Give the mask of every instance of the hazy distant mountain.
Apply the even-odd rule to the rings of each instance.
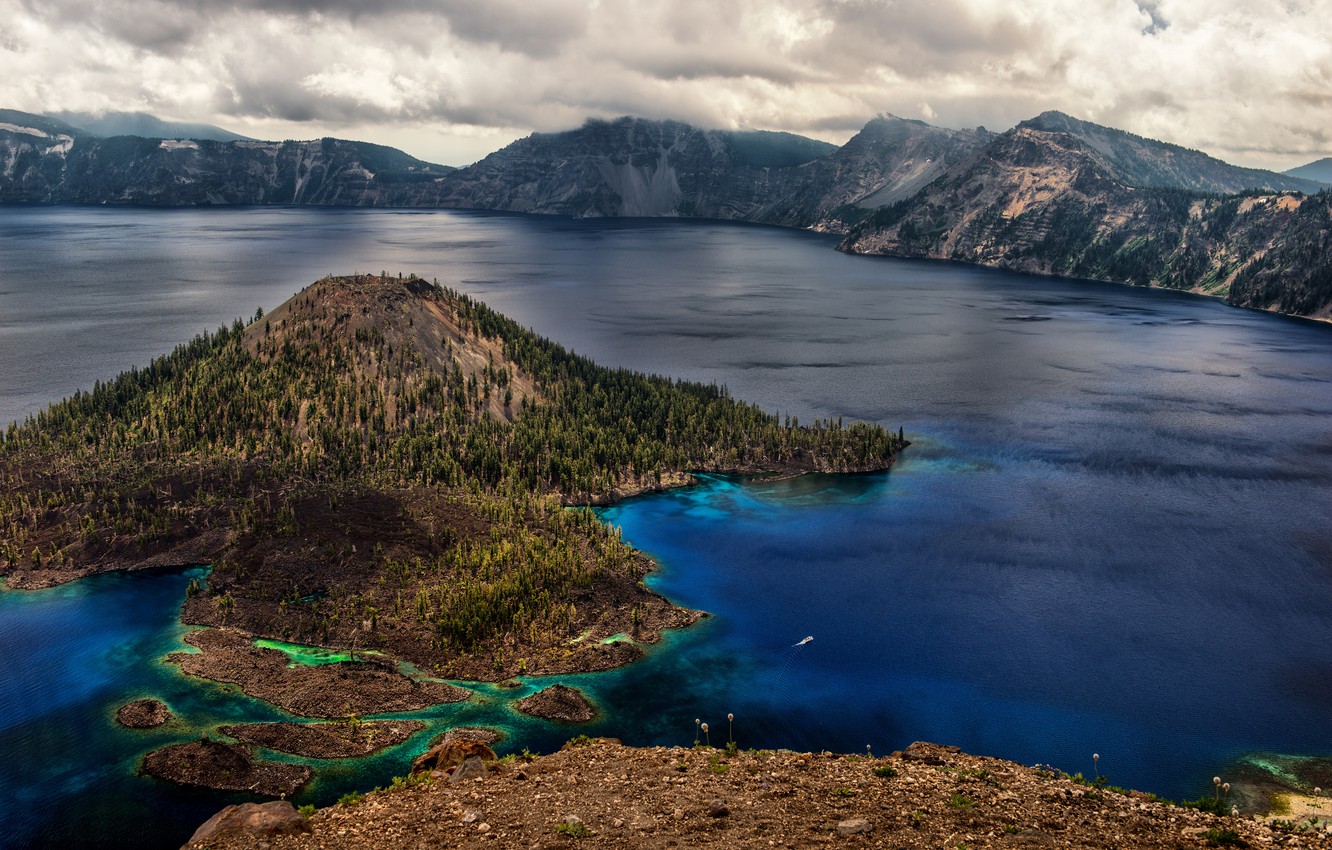
[[[224,141],[253,140],[211,124],[174,122],[166,121],[145,112],[107,112],[101,114],[65,111],[47,114],[52,118],[85,130],[91,134],[105,137],[123,135],[129,135],[150,138],[167,138]]]
[[[1327,157],[1286,171],[1286,175],[1307,180],[1317,181],[1324,184],[1332,185],[1332,157]]]
[[[437,206],[441,180],[454,169],[418,160],[396,149],[368,143],[330,139],[301,142],[182,140],[130,136],[96,137],[50,118],[0,109],[0,202],[113,203],[157,205],[277,204],[318,204],[360,206]]]
[[[1130,185],[1125,179],[1125,155],[1113,157],[1103,149],[1066,132],[1043,131],[1028,121],[994,139],[971,158],[946,172],[913,199],[879,210],[852,230],[840,247],[844,251],[962,261],[1023,271],[1173,288],[1221,296],[1235,304],[1304,315],[1323,315],[1332,307],[1332,256],[1326,235],[1332,220],[1332,195],[1258,192],[1221,197],[1172,187]]]
[[[538,133],[517,141],[451,176],[444,202],[448,206],[576,216],[683,216],[749,220],[786,191],[784,177],[802,164],[830,154],[835,146],[787,133],[702,130],[684,123],[625,117],[612,121],[590,120],[577,130],[555,133]]]
[[[1236,167],[1201,152],[1073,118],[1061,112],[1050,111],[1023,122],[1019,126],[1049,132],[1067,133],[1079,139],[1103,156],[1113,175],[1127,185],[1146,187],[1173,187],[1220,194],[1230,194],[1250,189],[1293,190],[1310,193],[1326,187],[1307,179],[1262,170]]]
[[[10,109],[0,109],[0,132],[12,134],[54,138],[60,136],[66,136],[71,140],[77,136],[88,135],[86,131],[57,119]]]

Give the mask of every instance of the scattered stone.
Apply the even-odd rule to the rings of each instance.
[[[140,699],[128,703],[120,707],[116,713],[116,721],[121,725],[128,728],[141,729],[153,728],[168,722],[171,718],[171,712],[165,703],[155,699]]]
[[[445,771],[463,764],[468,760],[473,758],[483,762],[493,762],[498,758],[490,747],[479,741],[465,739],[445,740],[414,760],[411,770],[413,774],[432,771]]]
[[[360,757],[402,743],[426,726],[423,722],[414,720],[307,723],[285,722],[241,724],[220,727],[223,734],[251,744],[282,752],[311,758],[330,759]]]
[[[144,758],[141,769],[148,775],[182,784],[222,791],[247,791],[271,797],[296,794],[311,778],[314,773],[306,766],[254,760],[249,748],[242,744],[229,744],[204,739],[168,746],[148,753]]]
[[[220,811],[198,828],[187,843],[185,847],[204,847],[222,838],[242,836],[256,838],[269,838],[281,835],[290,835],[311,832],[309,821],[288,801],[272,801],[264,803],[246,803],[228,806]]]
[[[719,799],[713,799],[708,806],[708,813],[710,817],[717,818],[725,817],[730,814],[730,810],[726,803]]]
[[[514,707],[520,712],[536,717],[574,723],[584,723],[593,720],[597,715],[597,709],[579,690],[557,683],[515,703]]]
[[[464,824],[469,824],[476,823],[480,818],[480,814],[473,810],[467,810],[461,817],[461,822]]]
[[[842,821],[837,824],[836,830],[839,835],[846,836],[862,833],[869,833],[872,829],[872,825],[867,819],[860,818]]]

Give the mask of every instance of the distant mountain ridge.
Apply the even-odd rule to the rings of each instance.
[[[113,203],[168,206],[250,204],[314,204],[360,206],[437,206],[437,181],[455,169],[418,160],[396,149],[369,143],[332,139],[298,142],[221,141],[123,136],[99,137],[53,118],[0,109],[0,202],[61,203]]]
[[[218,141],[256,141],[250,138],[211,124],[167,121],[145,112],[114,112],[98,113],[62,111],[48,114],[50,118],[61,121],[95,135],[103,137],[129,135],[151,138],[171,138]]]
[[[1003,133],[942,128],[890,115],[877,116],[841,148],[784,132],[704,130],[681,122],[631,118],[590,120],[576,130],[528,135],[462,170],[425,163],[393,148],[335,139],[283,143],[96,136],[50,118],[0,109],[0,202],[178,205],[267,203],[463,208],[588,217],[690,217],[748,221],[845,234],[841,251],[956,260],[1024,271],[1182,289],[1226,298],[1236,304],[1309,316],[1332,317],[1332,287],[1327,186],[1303,176],[1236,167],[1206,154],[1048,111]]]
[[[1286,171],[1286,175],[1303,179],[1317,181],[1332,186],[1332,157],[1326,157]]]

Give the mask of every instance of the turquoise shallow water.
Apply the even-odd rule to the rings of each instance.
[[[138,362],[201,329],[275,304],[326,271],[398,269],[436,276],[603,363],[726,384],[734,395],[803,419],[842,415],[903,426],[914,443],[890,474],[751,482],[712,477],[703,486],[625,502],[602,515],[664,564],[652,584],[675,600],[716,614],[621,672],[570,678],[607,710],[589,729],[569,729],[516,716],[499,689],[477,686],[474,702],[424,713],[433,724],[498,724],[511,730],[507,746],[550,749],[582,730],[642,743],[692,743],[696,717],[721,730],[732,711],[741,745],[888,751],[920,738],[1087,773],[1093,751],[1112,781],[1176,797],[1198,795],[1244,751],[1332,756],[1332,507],[1332,333],[1329,328],[1170,293],[1016,276],[959,266],[844,257],[813,235],[705,222],[594,222],[453,213],[289,209],[180,211],[0,208],[0,422]],[[174,618],[188,579],[179,573],[104,577],[43,593],[0,595],[0,800],[0,834],[32,846],[174,846],[228,797],[185,791],[132,775],[140,753],[236,719],[275,720],[279,713],[214,685],[186,681],[158,660],[180,642]],[[306,799],[325,803],[352,787],[386,783],[426,744],[426,734],[374,759],[327,768]],[[182,712],[181,726],[149,733],[115,729],[110,712],[127,698],[154,693]]]

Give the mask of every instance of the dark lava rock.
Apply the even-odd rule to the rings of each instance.
[[[198,847],[228,836],[244,836],[260,838],[311,832],[306,818],[298,812],[289,801],[272,801],[263,804],[245,803],[224,808],[199,827],[184,847]]]
[[[283,722],[229,725],[219,728],[222,733],[242,741],[282,752],[312,758],[330,759],[360,757],[402,743],[426,726],[421,721],[409,720],[384,721],[305,723]]]
[[[596,717],[598,712],[594,705],[577,689],[560,684],[556,684],[516,702],[513,706],[520,712],[537,717],[575,723],[582,723],[590,721]]]
[[[182,784],[224,791],[248,791],[266,796],[295,795],[310,779],[314,773],[306,766],[254,760],[249,748],[242,744],[229,744],[203,739],[169,746],[150,752],[144,758],[141,769],[148,775]]]
[[[447,683],[414,679],[371,662],[362,661],[288,667],[288,657],[276,650],[256,647],[249,635],[229,629],[205,629],[187,635],[184,641],[202,651],[198,653],[172,653],[167,659],[179,664],[184,673],[215,681],[236,684],[248,695],[274,704],[291,713],[311,717],[343,717],[350,713],[371,714],[417,710],[435,705],[467,700],[469,691]]]
[[[142,699],[130,702],[120,707],[116,714],[116,721],[121,725],[129,728],[140,729],[153,728],[168,722],[171,718],[171,712],[165,703],[155,699]]]

